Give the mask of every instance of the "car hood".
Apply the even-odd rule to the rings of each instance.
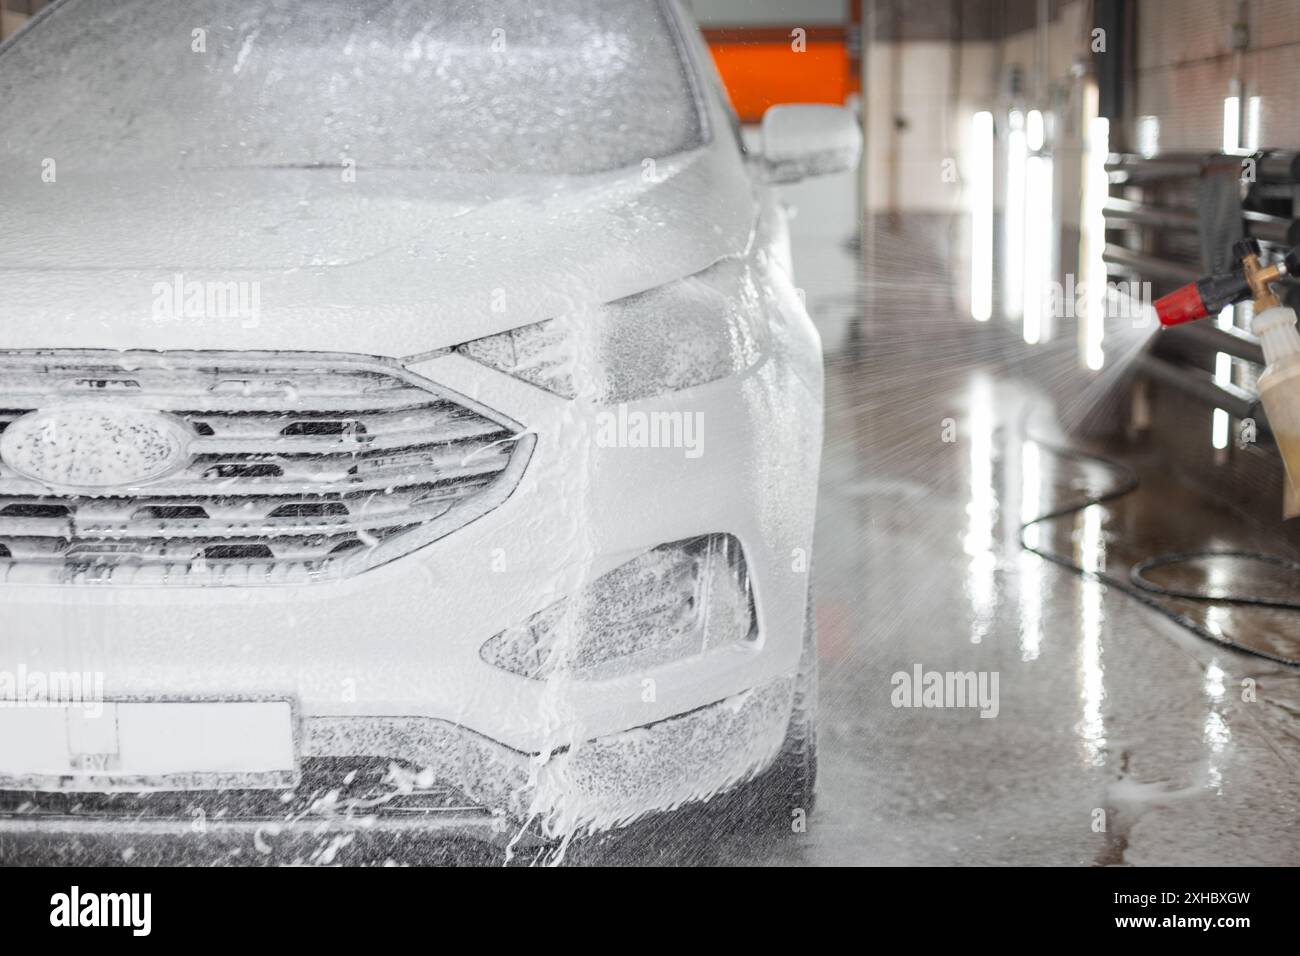
[[[202,170],[163,174],[58,172],[57,181],[0,179],[1,348],[66,348],[337,351],[408,357],[561,314],[577,305],[611,301],[693,273],[747,247],[752,227],[752,190],[738,159],[717,148],[706,148],[629,170],[584,177],[489,177],[359,168],[354,177],[341,168]]]

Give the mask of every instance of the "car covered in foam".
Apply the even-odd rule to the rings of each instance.
[[[852,115],[831,107],[774,107],[764,122],[762,151],[747,152],[698,30],[674,1],[417,3],[370,0],[60,0],[0,51],[0,270],[5,293],[0,355],[0,673],[16,674],[0,714],[0,830],[184,832],[194,806],[220,805],[211,825],[250,830],[305,821],[456,831],[492,840],[552,837],[618,825],[747,784],[773,814],[812,807],[815,662],[809,565],[822,430],[821,348],[791,275],[786,218],[775,184],[854,165],[861,139]],[[42,88],[42,110],[22,108],[17,88]]]

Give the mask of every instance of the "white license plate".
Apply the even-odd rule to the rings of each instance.
[[[290,787],[296,782],[297,768],[293,707],[283,701],[111,701],[93,704],[34,706],[31,701],[17,707],[0,702],[0,789],[87,790],[208,789],[218,787]]]

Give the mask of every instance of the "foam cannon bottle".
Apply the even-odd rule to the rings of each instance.
[[[1225,307],[1252,298],[1254,315],[1250,329],[1261,341],[1266,367],[1257,384],[1259,395],[1284,462],[1288,481],[1285,509],[1287,518],[1300,514],[1300,333],[1295,312],[1280,302],[1271,285],[1286,275],[1300,278],[1300,246],[1289,251],[1281,262],[1263,265],[1258,241],[1246,239],[1234,243],[1233,256],[1238,263],[1231,272],[1203,278],[1156,300],[1155,307],[1161,325],[1167,327],[1217,314]]]

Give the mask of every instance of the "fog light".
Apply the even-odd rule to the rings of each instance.
[[[496,667],[534,679],[544,679],[561,672],[586,680],[614,677],[754,638],[755,625],[751,591],[741,545],[732,535],[715,534],[662,545],[602,575],[576,595],[559,600],[521,623],[494,636],[480,649],[483,659]]]

